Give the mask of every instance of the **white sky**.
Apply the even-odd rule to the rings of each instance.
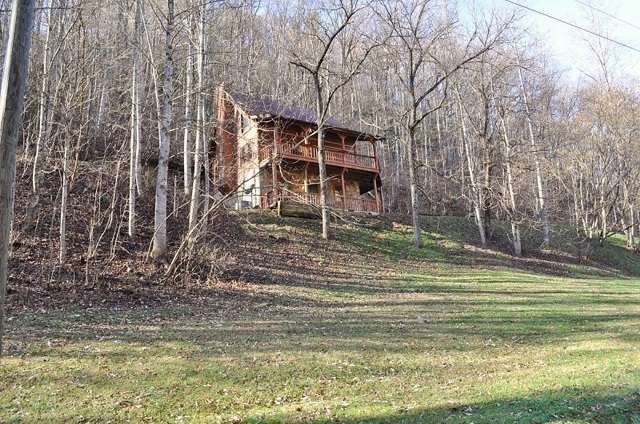
[[[615,20],[585,6],[577,0],[513,0],[529,7],[589,29],[630,45],[640,50],[640,0],[580,0],[624,20],[633,23],[637,28]],[[480,6],[497,8],[505,10],[517,9],[525,18],[532,31],[544,44],[559,68],[565,70],[565,78],[574,82],[585,79],[585,74],[593,74],[597,72],[596,61],[587,44],[586,39],[594,43],[598,38],[587,33],[518,7],[514,6],[503,0],[476,0]],[[603,40],[601,42],[612,47],[614,52],[614,62],[619,76],[629,76],[635,79],[640,79],[640,53],[607,42]],[[459,6],[463,9],[473,0],[459,0]]]

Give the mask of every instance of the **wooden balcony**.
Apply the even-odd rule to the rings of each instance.
[[[327,165],[330,165],[375,172],[379,171],[377,160],[375,156],[359,155],[347,150],[329,149],[328,147],[325,151],[325,161]],[[318,147],[310,145],[278,144],[277,147],[276,157],[313,162],[318,163]],[[273,156],[273,146],[265,146],[260,149],[260,154],[259,158],[261,163],[269,162]]]
[[[345,210],[352,212],[358,212],[379,213],[380,211],[376,202],[374,199],[368,199],[364,197],[340,196],[341,195],[332,196],[330,195],[328,200],[329,208]],[[270,192],[262,198],[262,207],[267,208],[275,203],[275,200],[279,200],[292,203],[305,204],[320,209],[320,195],[317,193],[299,193],[287,190],[284,190],[278,194],[277,199],[273,198],[273,192]]]

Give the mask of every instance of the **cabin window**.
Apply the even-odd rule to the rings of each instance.
[[[253,193],[255,188],[255,184],[251,184],[249,187],[245,187],[244,189],[244,193],[248,195],[254,194]]]
[[[242,145],[240,150],[240,154],[241,160],[246,161],[251,161],[253,158],[253,150],[251,144],[247,143],[243,145]]]
[[[310,193],[316,194],[319,193],[319,184],[307,184],[307,192]]]
[[[250,130],[254,127],[253,121],[244,115],[242,113],[240,116],[240,133],[243,134]]]

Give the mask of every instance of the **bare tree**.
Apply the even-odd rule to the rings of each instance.
[[[23,120],[23,107],[31,42],[31,34],[34,16],[35,0],[13,0],[11,7],[12,12],[0,94],[0,244],[0,357],[3,351],[4,315],[7,289],[9,244],[14,189],[16,150]]]
[[[199,207],[202,196],[200,187],[201,179],[201,172],[203,165],[208,166],[208,162],[204,159],[207,155],[206,143],[204,131],[205,113],[204,82],[205,42],[206,3],[203,2],[199,10],[198,29],[198,43],[196,57],[197,78],[196,95],[196,123],[194,155],[194,167],[193,180],[191,186],[191,198],[189,214],[189,232],[195,234],[193,232],[198,220]],[[209,194],[205,192],[205,197]],[[205,211],[209,209],[205,206]]]
[[[141,37],[143,13],[143,9],[142,0],[135,0],[134,7],[132,50],[133,57],[132,70],[131,97],[131,115],[129,168],[128,229],[128,233],[129,237],[133,237],[135,233],[136,201],[137,194],[140,194],[140,157],[142,140],[141,139],[141,130],[142,126],[141,119],[141,97],[142,89],[141,78],[143,68],[141,54]]]
[[[37,194],[39,169],[38,165],[43,145],[49,137],[50,103],[50,85],[51,73],[55,61],[52,57],[52,34],[55,30],[55,19],[56,15],[54,11],[55,1],[51,0],[51,7],[48,11],[48,25],[44,43],[44,49],[42,67],[43,72],[39,98],[39,110],[38,114],[39,118],[38,129],[38,133],[35,145],[35,151],[33,160],[32,189],[35,195]]]
[[[167,204],[168,166],[170,143],[170,130],[172,119],[173,73],[174,12],[174,0],[167,0],[167,7],[166,22],[164,22],[165,40],[165,56],[162,93],[158,112],[159,130],[159,150],[156,185],[153,244],[152,257],[158,261],[165,261],[167,252],[167,230],[166,226],[167,216],[166,210]]]
[[[467,127],[467,114],[463,105],[463,101],[460,89],[456,87],[458,110],[457,114],[460,124],[460,138],[462,145],[463,158],[462,162],[466,164],[471,194],[471,202],[474,217],[479,234],[481,245],[485,246],[487,242],[486,228],[482,208],[484,204],[484,194],[479,179],[478,164],[476,152],[472,150],[471,141],[471,136]],[[462,180],[464,183],[464,166],[462,173],[463,177]]]
[[[506,208],[508,212],[507,215],[510,221],[513,251],[515,256],[522,256],[522,244],[519,219],[518,220],[517,208],[514,184],[514,177],[512,169],[513,153],[513,141],[510,139],[508,121],[508,117],[506,107],[498,104],[497,109],[502,129],[504,153],[504,162],[506,190],[506,196],[508,200]]]
[[[185,74],[185,112],[184,119],[185,121],[183,141],[183,189],[185,197],[191,196],[191,190],[192,142],[191,138],[192,122],[193,72],[193,44],[191,32],[192,28],[192,22],[193,14],[190,14],[188,21],[188,47]]]
[[[525,84],[522,67],[520,61],[519,55],[516,55],[518,66],[518,76],[520,84],[522,98],[524,106],[525,118],[527,125],[528,135],[533,153],[536,184],[536,206],[542,222],[543,230],[543,246],[548,246],[550,242],[550,228],[546,203],[545,199],[546,193],[544,183],[543,172],[541,168],[540,153],[534,130],[532,114],[529,103],[529,96]]]
[[[443,106],[447,96],[447,82],[451,76],[493,48],[500,40],[503,34],[511,24],[511,18],[496,25],[489,23],[483,28],[476,27],[475,31],[469,36],[461,52],[456,55],[454,24],[446,13],[443,19],[440,6],[436,1],[422,0],[399,0],[394,2],[382,2],[378,13],[394,35],[390,47],[391,53],[396,59],[396,69],[407,103],[402,113],[407,141],[410,199],[414,238],[414,243],[419,248],[422,244],[419,217],[418,183],[416,178],[417,150],[416,134],[425,119]]]
[[[324,4],[320,13],[313,13],[303,19],[308,20],[310,38],[306,41],[313,46],[306,50],[309,54],[304,56],[302,51],[295,50],[291,52],[294,58],[289,63],[304,70],[311,78],[315,97],[316,123],[316,135],[318,147],[318,155],[320,195],[320,203],[322,219],[322,238],[329,239],[329,218],[327,172],[325,158],[325,140],[326,122],[329,116],[329,110],[336,94],[352,80],[362,67],[373,49],[377,47],[380,43],[370,43],[364,46],[357,42],[361,35],[354,32],[348,34],[348,27],[355,25],[356,18],[359,14],[363,14],[367,5],[364,1],[354,0],[332,0]],[[345,35],[350,38],[346,43],[348,47],[343,54],[347,57],[343,60],[343,72],[335,72],[336,67],[331,58],[339,38]]]

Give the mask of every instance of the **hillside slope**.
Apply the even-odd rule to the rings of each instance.
[[[370,219],[336,224],[334,240],[319,241],[317,221],[278,218],[268,213],[231,214],[225,222],[238,228],[236,236],[226,238],[224,253],[217,254],[217,278],[208,282],[163,285],[142,281],[153,301],[101,304],[34,309],[14,309],[9,322],[9,356],[0,367],[0,422],[105,422],[138,421],[163,422],[415,423],[464,422],[633,422],[639,419],[640,349],[640,281],[629,275],[631,251],[624,261],[604,265],[572,259],[568,252],[540,253],[516,260],[498,249],[480,249],[473,245],[472,225],[460,218],[429,218],[425,224],[427,244],[423,249],[411,248],[409,227],[395,219]],[[609,254],[623,248],[613,245],[603,247]]]
[[[311,220],[279,220],[269,213],[257,212],[220,214],[210,222],[203,243],[191,262],[181,267],[177,278],[164,276],[164,269],[147,260],[153,229],[153,183],[143,183],[142,195],[137,202],[136,234],[133,238],[127,237],[127,178],[122,164],[107,161],[75,162],[68,199],[66,233],[67,254],[63,264],[58,263],[61,171],[55,168],[42,176],[38,197],[31,194],[30,161],[20,160],[18,166],[11,266],[8,291],[9,308],[14,311],[40,309],[63,309],[71,305],[84,307],[105,306],[160,305],[172,300],[190,303],[199,302],[218,293],[211,285],[244,282],[246,274],[254,279],[269,278],[273,268],[289,260],[280,253],[303,246],[315,246],[321,256],[341,251],[356,257],[374,252],[388,261],[406,259],[435,264],[480,267],[503,267],[555,275],[640,275],[640,256],[625,248],[621,240],[614,238],[603,247],[580,240],[567,226],[556,225],[553,229],[551,250],[541,252],[537,250],[542,241],[538,230],[523,231],[525,258],[515,259],[509,254],[508,233],[500,223],[495,223],[490,233],[491,247],[479,250],[476,228],[469,219],[458,217],[424,217],[426,247],[418,251],[411,246],[407,216],[360,219],[347,218],[337,223],[336,239],[327,244],[318,240],[318,223]],[[176,252],[187,227],[188,203],[172,184],[169,188],[169,251]],[[326,271],[323,261],[305,263],[322,274]],[[247,263],[246,251],[255,251],[257,266]],[[273,243],[274,234],[281,234],[280,243]]]

